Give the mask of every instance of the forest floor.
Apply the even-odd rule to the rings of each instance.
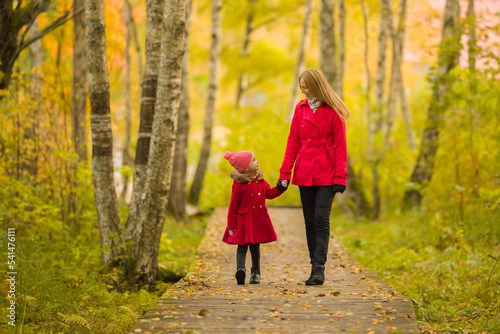
[[[226,225],[227,207],[216,208],[209,220],[205,236],[201,243],[191,271],[159,300],[158,305],[149,310],[128,333],[140,333],[291,333],[420,333],[412,302],[385,283],[377,276],[356,262],[336,237],[332,235],[325,273],[326,277],[325,284],[321,286],[307,286],[303,283],[311,274],[301,208],[270,208],[269,212],[278,236],[278,242],[261,245],[261,284],[249,286],[248,279],[251,263],[250,253],[247,256],[247,277],[245,285],[237,285],[234,277],[236,248],[220,241]]]

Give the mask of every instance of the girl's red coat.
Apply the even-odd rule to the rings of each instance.
[[[280,179],[290,180],[294,164],[292,184],[303,186],[320,186],[338,184],[346,185],[347,171],[347,156],[345,124],[335,111],[325,102],[313,113],[306,98],[297,104],[291,125],[284,160],[280,169]]]
[[[222,241],[229,244],[236,244],[240,245],[265,243],[272,242],[277,240],[277,236],[272,224],[267,208],[265,204],[265,199],[272,199],[277,197],[282,194],[276,187],[272,188],[263,178],[259,180],[252,180],[248,179],[249,182],[241,182],[241,177],[237,182],[235,177],[232,188],[232,192],[227,219],[227,226]],[[232,236],[229,235],[229,230],[236,230]]]

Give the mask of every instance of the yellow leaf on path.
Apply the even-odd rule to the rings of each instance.
[[[301,306],[308,306],[310,305],[306,303],[302,303],[304,304],[301,304]]]

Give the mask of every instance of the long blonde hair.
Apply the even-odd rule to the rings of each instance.
[[[305,84],[312,96],[319,100],[324,101],[335,111],[344,122],[350,117],[350,112],[348,108],[345,103],[341,100],[327,81],[323,74],[315,68],[310,68],[305,70],[300,74],[299,79],[299,86],[300,84],[300,79],[303,79]]]

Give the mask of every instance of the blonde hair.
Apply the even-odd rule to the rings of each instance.
[[[310,68],[305,70],[300,74],[299,79],[299,86],[300,84],[300,79],[303,79],[305,84],[312,96],[319,100],[324,101],[335,111],[344,122],[350,117],[350,112],[348,108],[344,102],[340,99],[321,72],[314,68]]]

